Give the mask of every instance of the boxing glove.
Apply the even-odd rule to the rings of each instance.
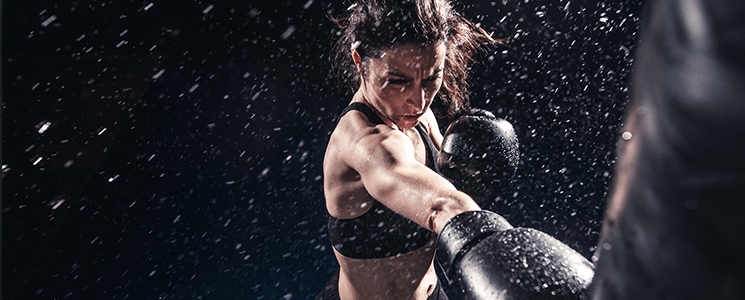
[[[586,290],[594,275],[592,264],[579,253],[549,235],[534,229],[524,228],[514,228],[502,217],[494,212],[483,210],[465,212],[453,217],[442,230],[437,240],[437,258],[450,282],[459,282],[466,299],[475,300],[487,299],[502,300],[564,299],[587,299]]]
[[[489,209],[495,198],[504,192],[511,183],[516,172],[519,159],[518,139],[512,126],[508,121],[498,118],[486,110],[474,109],[470,113],[460,117],[450,124],[445,133],[441,149],[438,155],[438,167],[441,175],[450,180],[456,188],[471,196],[481,207]]]

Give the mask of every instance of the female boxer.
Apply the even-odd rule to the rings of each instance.
[[[316,299],[447,299],[440,286],[433,265],[436,235],[450,218],[462,212],[481,209],[468,195],[455,189],[453,185],[435,172],[436,157],[443,139],[430,106],[437,96],[449,107],[449,114],[467,108],[467,75],[472,56],[481,46],[495,41],[479,27],[459,15],[446,0],[363,0],[349,7],[347,17],[336,20],[342,30],[335,48],[335,67],[340,75],[359,86],[348,107],[343,110],[327,147],[324,163],[324,189],[329,219],[329,235],[340,269]]]

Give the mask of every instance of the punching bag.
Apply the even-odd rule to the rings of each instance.
[[[647,10],[641,25],[640,41],[633,68],[631,100],[627,107],[624,132],[618,147],[619,157],[598,247],[595,256],[595,276],[590,288],[593,299],[745,299],[745,0],[658,0],[646,3]]]

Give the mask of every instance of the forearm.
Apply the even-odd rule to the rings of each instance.
[[[447,180],[436,173],[420,164],[404,166],[392,169],[387,177],[386,184],[378,186],[370,191],[378,194],[373,196],[391,209],[413,220],[422,226],[438,234],[450,218],[463,212],[481,209],[475,201],[468,195],[459,191]]]
[[[373,137],[360,141],[361,145],[355,149],[362,149],[361,153],[349,156],[352,168],[359,172],[366,189],[370,195],[390,209],[403,216],[436,233],[440,231],[448,220],[459,213],[472,210],[481,210],[477,203],[468,195],[458,191],[452,183],[414,158],[414,150],[408,137],[397,132],[390,132],[381,139]]]

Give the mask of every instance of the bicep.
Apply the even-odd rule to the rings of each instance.
[[[392,210],[418,223],[423,226],[427,226],[429,215],[436,203],[438,196],[455,190],[452,184],[422,164],[415,160],[413,146],[405,135],[398,133],[391,133],[361,141],[356,154],[349,156],[355,161],[350,164],[360,175],[366,190],[371,196]]]
[[[358,142],[348,157],[350,160],[349,165],[359,173],[366,188],[371,195],[376,198],[386,198],[389,193],[396,188],[398,177],[404,176],[408,173],[407,169],[416,168],[416,164],[413,146],[403,134],[399,134],[395,132],[369,135]]]

